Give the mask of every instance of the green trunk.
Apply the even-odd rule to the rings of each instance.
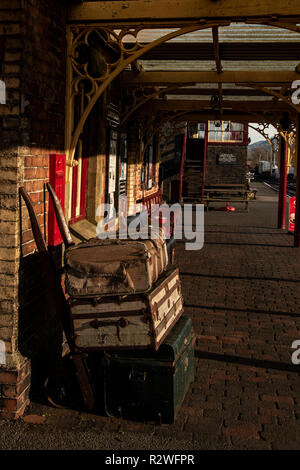
[[[149,351],[129,351],[111,354],[109,364],[105,369],[105,382],[106,408],[108,413],[115,416],[168,423],[173,422],[189,387],[190,383],[194,381],[194,347],[192,321],[186,317],[182,317],[178,321],[157,352]]]

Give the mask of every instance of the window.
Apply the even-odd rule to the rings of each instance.
[[[208,136],[208,142],[244,142],[244,124],[236,123],[228,121],[209,121]]]
[[[188,138],[193,139],[203,139],[205,138],[205,134],[206,124],[204,123],[189,123],[188,126]]]

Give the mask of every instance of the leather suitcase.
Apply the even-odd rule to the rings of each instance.
[[[152,421],[159,423],[172,423],[175,419],[191,383],[194,381],[194,348],[195,338],[192,325],[192,319],[182,316],[157,351],[123,351],[110,353],[103,358],[99,367],[99,355],[89,355],[91,363],[91,371],[98,396],[104,403],[104,410],[106,415],[130,419]]]
[[[179,274],[179,270],[174,268],[164,272],[148,293],[129,295],[124,298],[113,296],[100,299],[68,299],[73,331],[75,347],[79,350],[99,350],[145,348],[157,349],[183,312],[183,301]]]
[[[124,295],[147,292],[157,280],[160,274],[167,268],[168,260],[167,247],[164,239],[160,238],[156,240],[100,240],[96,238],[68,248],[65,253],[66,292],[73,298],[83,298],[88,297],[92,298],[110,295]]]

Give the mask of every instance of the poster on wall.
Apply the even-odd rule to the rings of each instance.
[[[289,202],[289,229],[288,227],[289,232],[294,232],[295,228],[295,219],[296,201],[296,197],[290,197]]]
[[[111,212],[108,217],[113,217],[113,208],[115,205],[115,194],[116,190],[117,170],[116,163],[117,165],[117,151],[118,135],[116,131],[111,131],[110,133],[109,150],[108,161],[107,184],[107,203],[111,205]]]
[[[150,189],[152,188],[152,183],[153,183],[152,179],[153,173],[153,145],[152,143],[149,147],[148,161],[148,165],[147,184],[147,188]]]
[[[122,133],[120,137],[120,187],[119,191],[120,195],[126,195],[126,189],[127,169],[127,137],[125,133]]]

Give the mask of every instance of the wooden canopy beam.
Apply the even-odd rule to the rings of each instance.
[[[274,86],[286,83],[290,84],[295,80],[299,79],[299,75],[293,71],[228,71],[220,73],[215,72],[179,71],[142,72],[138,74],[126,71],[122,75],[122,83],[126,86],[149,85],[160,85],[180,83],[182,84],[209,83],[243,83],[246,87],[246,84],[267,84],[271,83]]]
[[[220,56],[219,38],[218,27],[216,26],[212,28],[213,43],[214,57],[216,64],[217,72],[220,73],[222,72],[222,66]]]
[[[200,96],[210,96],[214,94],[218,94],[218,89],[216,88],[174,88],[166,93],[167,95]],[[222,93],[224,97],[225,96],[269,96],[269,94],[260,90],[246,89],[223,89]]]
[[[282,60],[299,61],[300,53],[300,42],[281,41],[268,42],[256,41],[254,42],[223,42],[219,43],[219,52],[221,60],[240,61],[248,60],[249,61],[275,61]],[[213,43],[201,42],[187,42],[181,41],[179,42],[168,42],[160,45],[145,54],[142,58],[143,61],[162,60],[181,60],[179,61],[195,60],[199,61],[204,60],[211,60],[213,53]]]
[[[208,112],[210,111],[206,110],[202,112],[193,112],[184,114],[184,121],[205,122],[209,120],[220,120],[220,113],[215,111]],[[252,122],[261,122],[253,116],[253,114],[244,113],[230,112],[226,112],[224,109],[223,114],[223,120],[235,122],[242,122],[247,123]],[[182,118],[176,118],[173,120],[183,120]],[[271,115],[270,118],[271,121]]]
[[[117,24],[121,22],[127,24],[133,23],[158,22],[165,20],[168,24],[184,23],[192,20],[197,21],[200,19],[225,19],[240,20],[256,18],[278,20],[278,18],[282,18],[286,19],[300,17],[300,4],[298,0],[266,0],[259,2],[240,2],[240,0],[219,0],[218,2],[211,0],[171,0],[131,0],[129,1],[117,0],[111,1],[92,1],[70,6],[68,18],[69,22],[75,22],[79,23],[90,22],[107,22]]]
[[[257,88],[256,87],[270,94],[270,96],[276,97],[286,103],[289,107],[294,109],[297,113],[300,113],[300,106],[295,104],[287,97],[276,91],[272,89],[269,89],[265,87],[260,87],[257,85],[253,85],[255,84],[251,85],[253,88]]]
[[[167,110],[169,111],[176,110],[174,111],[186,110],[186,111],[202,109],[206,108],[210,108],[210,100],[166,100],[168,101],[160,100],[153,100],[147,103],[146,108],[143,108],[143,112],[150,109],[154,111],[162,110],[163,111]],[[228,100],[222,102],[222,107],[242,110],[246,108],[249,110],[256,110],[260,111],[269,110],[276,111],[289,112],[290,110],[289,106],[283,102],[279,102],[273,103],[273,100],[267,101],[250,101],[246,100],[240,101],[234,101]]]

